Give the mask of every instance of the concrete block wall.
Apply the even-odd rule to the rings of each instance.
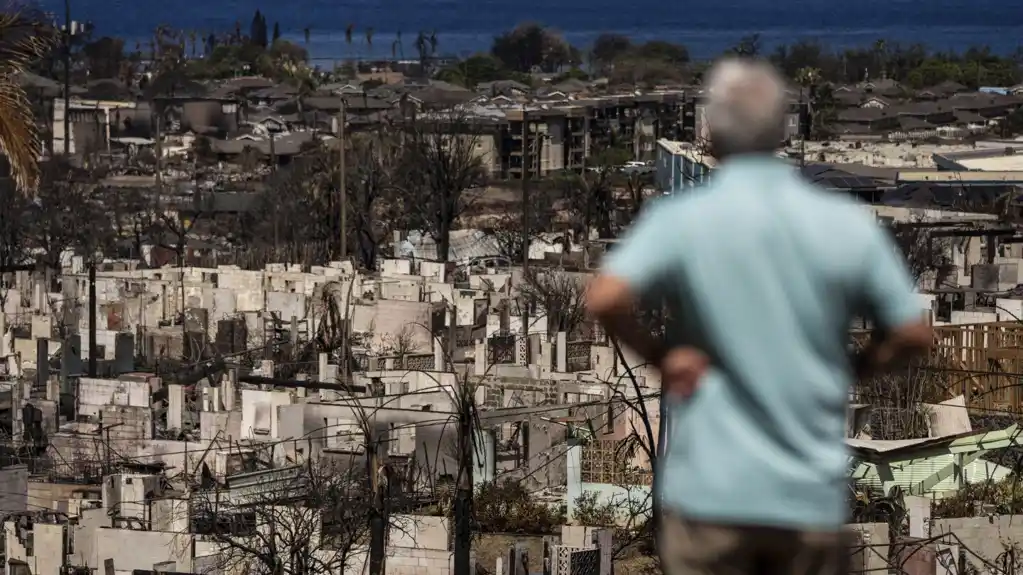
[[[440,283],[444,283],[446,276],[446,264],[438,262],[420,262],[419,267],[419,275],[423,277],[428,281],[432,281]]]
[[[11,289],[8,293],[7,299],[4,303],[3,312],[11,315],[23,313],[26,304],[31,302],[25,300],[19,291]]]
[[[100,410],[104,426],[112,428],[104,434],[109,437],[112,442],[121,442],[131,440],[148,440],[153,438],[153,411],[149,407],[103,406]]]
[[[889,545],[889,526],[885,523],[860,523],[846,525],[847,530],[853,535],[851,542],[853,549],[851,555],[852,564],[851,568],[852,572],[880,573],[887,573]]]
[[[508,289],[511,279],[511,274],[474,274],[469,277],[469,284],[471,288],[479,290],[504,292]]]
[[[115,406],[149,408],[151,388],[148,382],[142,381],[124,381],[112,379],[90,378],[80,378],[79,395],[80,412],[85,415],[96,416],[102,407],[110,405]]]
[[[443,517],[425,516],[395,515],[390,528],[386,565],[387,575],[449,575],[452,571],[452,555],[448,548],[450,533],[450,521]]]
[[[277,437],[278,423],[278,414],[277,407],[293,403],[291,394],[287,392],[275,392],[244,389],[241,393],[241,403],[242,407],[241,418],[241,433],[243,438],[263,439],[268,441]],[[256,429],[269,429],[269,435],[261,435],[256,433]]]
[[[432,281],[427,281],[424,287],[426,301],[435,302],[452,302],[455,298],[454,294],[458,291],[450,284]],[[457,325],[464,325],[460,323]]]
[[[137,569],[150,570],[158,563],[174,562],[176,566],[173,570],[180,572],[191,572],[193,565],[191,554],[192,538],[190,534],[182,533],[102,528],[96,530],[94,537],[91,566],[101,567],[106,558],[112,558],[116,569],[130,571]]]
[[[4,522],[6,552],[7,558],[21,560],[28,564],[30,570],[33,575],[59,575],[64,561],[64,524],[35,523],[31,530],[32,542],[31,549],[27,544],[29,538],[18,538],[18,530],[14,521]]]
[[[380,274],[385,277],[404,276],[408,276],[413,273],[412,264],[412,260],[406,259],[385,259],[380,261]]]
[[[97,329],[96,334],[96,341],[97,345],[103,346],[103,353],[98,357],[102,359],[110,360],[114,359],[116,336],[120,331],[109,330],[105,329]],[[82,343],[81,356],[84,363],[88,360],[91,347],[91,342],[89,336],[88,325],[86,321],[85,328],[80,330]],[[103,326],[98,321],[98,325]]]
[[[180,310],[183,291],[186,306],[206,309],[209,313],[209,335],[215,338],[217,321],[241,313],[258,312],[266,309],[277,313],[287,321],[293,316],[302,319],[306,318],[312,296],[317,297],[325,283],[333,281],[341,283],[341,298],[348,294],[348,283],[352,281],[351,291],[353,301],[362,298],[367,290],[373,293],[377,301],[368,317],[354,317],[356,323],[376,323],[375,332],[400,331],[400,326],[391,331],[392,324],[422,323],[429,325],[430,313],[425,308],[412,312],[384,304],[380,300],[417,306],[423,301],[452,301],[451,285],[439,283],[445,276],[445,267],[441,264],[426,265],[427,277],[413,275],[416,266],[405,260],[391,260],[384,281],[355,275],[349,263],[313,268],[310,273],[303,273],[294,266],[272,265],[261,271],[238,270],[232,267],[141,270],[104,272],[97,279],[97,300],[100,305],[118,305],[118,329],[108,329],[106,313],[101,313],[97,343],[107,345],[106,356],[112,358],[113,338],[117,331],[134,329],[140,325],[153,329],[160,320],[172,317]],[[81,295],[87,294],[87,276],[83,274],[68,275],[69,289]],[[83,315],[80,322],[83,335],[88,332],[88,321]],[[249,324],[250,332],[257,333],[261,325]],[[466,324],[470,324],[473,310],[468,307]],[[83,348],[88,349],[87,337],[83,337]],[[367,316],[363,308],[360,315]]]
[[[405,548],[399,548],[391,546],[387,551],[387,558],[385,564],[386,575],[449,575],[452,571],[452,553],[445,551]]]
[[[1008,322],[1023,321],[1023,300],[1017,299],[1000,298],[995,300],[997,306],[995,310],[998,320]]]
[[[378,347],[386,346],[390,338],[404,330],[408,332],[413,350],[427,352],[433,349],[433,338],[428,328],[432,323],[432,304],[424,302],[381,300],[373,303],[373,305],[357,304],[353,307],[352,327],[353,331],[367,334],[372,333],[372,345]]]
[[[953,533],[967,550],[967,560],[982,573],[989,572],[983,562],[973,554],[983,557],[987,562],[995,564],[1008,547],[1023,544],[1023,516],[1003,515],[1001,516],[937,519],[932,522],[931,536],[937,536],[946,533]]]
[[[306,317],[307,305],[307,298],[305,294],[298,293],[278,292],[272,291],[266,293],[266,307],[267,311],[276,313],[285,321],[290,321],[291,316],[302,320]]]
[[[423,298],[423,284],[421,280],[394,280],[380,283],[379,295],[382,299],[415,302],[420,302]]]
[[[101,487],[93,485],[54,483],[42,481],[28,481],[27,498],[31,504],[28,508],[35,509],[45,508],[58,509],[62,503],[72,500],[95,500],[100,498]]]
[[[451,527],[449,519],[445,517],[412,515],[394,515],[391,524],[389,534],[389,542],[392,547],[447,551]]]
[[[999,316],[995,312],[972,311],[952,311],[950,324],[955,325],[996,322]]]

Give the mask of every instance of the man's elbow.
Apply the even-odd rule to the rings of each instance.
[[[907,355],[920,355],[928,352],[934,343],[933,330],[931,326],[923,321],[902,326],[893,330],[889,335],[889,341],[902,351]]]
[[[629,309],[632,301],[632,295],[626,282],[612,276],[598,275],[590,284],[586,292],[585,301],[585,306],[588,313],[597,320],[603,320],[619,313],[623,310]]]

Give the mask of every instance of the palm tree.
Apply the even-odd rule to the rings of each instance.
[[[27,196],[33,193],[39,177],[38,155],[40,150],[39,136],[31,103],[20,83],[21,74],[35,61],[45,56],[54,43],[54,36],[39,32],[44,29],[41,20],[36,14],[9,7],[0,16],[0,151],[7,157],[11,175],[20,192]]]
[[[396,57],[400,56],[403,61],[404,58],[402,36],[400,29],[396,34],[396,38],[392,44],[392,57]]]
[[[420,31],[417,36],[415,43],[415,47],[419,56],[421,71],[425,76],[428,57],[428,42],[426,34],[422,31]]]
[[[735,47],[733,47],[731,52],[741,57],[754,58],[758,56],[760,52],[760,33],[755,33],[751,35],[743,37]]]
[[[348,47],[349,53],[349,57],[353,40],[353,36],[355,29],[354,24],[348,24],[345,31],[345,41]]]
[[[883,78],[886,76],[887,60],[887,42],[883,39],[879,39],[874,42],[873,50],[877,59],[880,69],[880,77]]]
[[[819,79],[821,74],[819,69],[810,67],[806,67],[798,69],[796,76],[796,80],[801,86],[808,87],[815,85]]]

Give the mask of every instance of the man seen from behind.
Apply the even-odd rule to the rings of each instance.
[[[932,337],[906,268],[891,239],[865,207],[842,195],[817,189],[773,153],[784,138],[788,101],[783,82],[770,64],[732,58],[718,63],[708,75],[705,115],[712,152],[718,163],[709,184],[652,204],[610,254],[587,294],[587,307],[613,337],[660,369],[667,420],[665,455],[657,470],[662,523],[659,527],[659,548],[666,574],[843,573],[847,559],[840,536],[847,510],[846,403],[855,377],[928,349]],[[634,306],[643,299],[663,303],[670,319],[663,342],[653,337],[637,320]],[[853,317],[868,317],[878,330],[870,347],[857,357],[849,357],[849,329]]]

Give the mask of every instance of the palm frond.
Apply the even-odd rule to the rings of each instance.
[[[32,62],[45,55],[53,43],[53,35],[45,32],[41,23],[28,12],[9,7],[6,12],[0,13],[0,151],[8,158],[12,177],[21,193],[28,195],[34,190],[39,178],[38,156],[40,151],[39,136],[30,100],[19,82],[19,78]]]

